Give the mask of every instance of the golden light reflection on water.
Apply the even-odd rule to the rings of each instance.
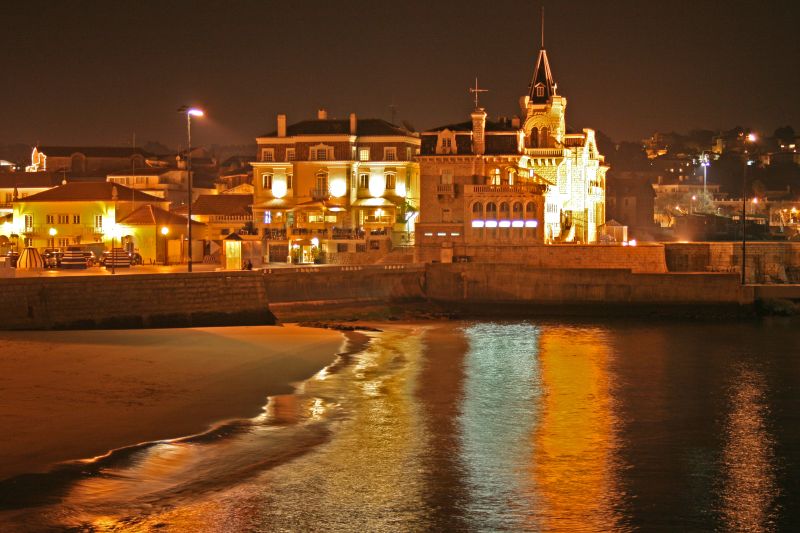
[[[582,328],[578,331],[570,328],[544,327],[540,339],[540,374],[544,393],[541,399],[541,417],[532,435],[532,455],[529,466],[535,489],[536,507],[531,528],[547,531],[605,531],[622,529],[619,509],[622,498],[619,476],[617,425],[609,365],[612,353],[605,335],[597,329]]]
[[[767,406],[765,400],[766,385],[763,376],[752,368],[741,368],[731,384],[730,411],[728,416],[723,454],[723,482],[721,514],[726,528],[731,531],[769,531],[775,529],[774,516],[774,502],[778,495],[774,466],[773,440],[766,427]]]

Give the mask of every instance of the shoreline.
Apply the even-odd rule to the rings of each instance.
[[[205,433],[226,421],[256,416],[263,410],[269,396],[293,393],[298,384],[334,363],[339,356],[359,350],[369,339],[360,335],[288,324],[283,326],[253,326],[162,330],[38,331],[34,338],[25,332],[0,332],[0,422],[7,437],[0,441],[0,480],[49,471],[61,463],[91,460],[142,443],[180,438]]]

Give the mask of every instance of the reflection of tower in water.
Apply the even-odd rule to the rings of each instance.
[[[548,531],[617,530],[622,526],[620,512],[623,496],[619,482],[618,425],[612,388],[613,377],[608,374],[612,351],[603,333],[593,328],[556,328],[543,328],[541,336],[540,364],[541,380],[545,393],[542,398],[541,417],[533,433],[533,457],[530,465],[536,497],[535,528]]]

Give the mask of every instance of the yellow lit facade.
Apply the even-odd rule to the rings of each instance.
[[[371,257],[387,253],[394,245],[413,244],[414,219],[419,208],[419,167],[415,160],[420,142],[416,135],[382,120],[357,118],[353,113],[348,120],[327,119],[327,112],[320,111],[316,120],[309,120],[287,126],[285,115],[278,115],[278,127],[275,132],[258,138],[258,162],[252,163],[254,192],[253,211],[255,226],[267,243],[265,254],[270,262],[286,262],[290,256],[294,262],[315,262],[323,255],[325,262],[360,262],[359,253],[372,252]]]

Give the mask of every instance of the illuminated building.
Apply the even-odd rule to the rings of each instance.
[[[152,155],[138,148],[118,147],[38,146],[33,149],[31,156],[31,165],[25,168],[29,172],[39,172],[43,171],[81,173],[79,174],[94,173],[101,175],[108,172],[129,168],[133,165],[140,168],[144,167],[146,158]]]
[[[558,95],[546,52],[541,48],[528,93],[520,99],[521,117],[489,121],[485,110],[476,103],[470,121],[436,128],[423,133],[420,160],[422,180],[421,216],[416,228],[420,259],[449,261],[452,256],[469,256],[472,246],[519,246],[564,242],[592,243],[598,240],[598,229],[605,221],[605,174],[608,168],[598,150],[593,129],[584,129],[582,133],[567,133],[565,123],[566,98]],[[477,87],[470,90],[476,94],[483,91]]]
[[[169,204],[163,200],[123,186],[105,182],[72,182],[24,198],[20,198],[13,202],[13,232],[23,238],[25,245],[40,248],[62,248],[70,245],[100,243],[110,246],[112,237],[119,239],[125,236],[116,234],[119,230],[116,222],[144,204],[152,204],[162,209],[167,209]]]
[[[416,134],[380,119],[358,119],[355,114],[344,120],[329,119],[326,111],[320,109],[316,120],[307,120],[286,126],[286,115],[278,115],[276,131],[258,138],[258,161],[253,163],[254,200],[253,211],[255,226],[266,241],[265,253],[271,262],[286,262],[291,253],[295,262],[312,262],[324,254],[326,262],[371,262],[389,251],[395,245],[412,244],[414,219],[419,207],[419,172],[415,157],[421,142]]]

